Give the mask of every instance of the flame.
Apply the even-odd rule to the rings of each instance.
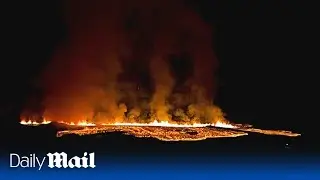
[[[211,126],[223,128],[238,128],[238,127],[231,124],[219,121],[215,122],[217,123],[211,124]]]
[[[49,124],[52,122],[44,119],[42,122],[40,122],[29,120],[21,120],[20,123],[22,125],[35,126]]]
[[[167,127],[203,127],[210,126],[210,124],[202,124],[198,123],[188,124],[183,124],[171,123],[168,121],[162,121],[154,120],[153,122],[147,123],[114,123],[114,125],[119,126],[146,126]]]
[[[106,124],[108,123],[97,124],[85,121],[86,120],[82,120],[78,122],[68,122],[60,121],[59,123],[68,125],[73,126],[92,127],[90,126],[141,126],[146,127],[144,126],[161,127],[182,127],[180,128],[187,127],[206,127],[211,126],[225,128],[238,128],[235,126],[231,125],[231,124],[219,121],[215,123],[211,123],[203,124],[199,123],[187,124],[182,124],[172,123],[168,121],[162,121],[154,120],[153,122],[147,123],[130,123],[120,122],[112,123]],[[25,125],[35,125],[48,124],[52,121],[45,121],[41,123],[34,122],[30,121],[24,121],[24,120],[20,122],[20,124]]]
[[[180,128],[187,127],[206,127],[210,126],[224,128],[237,128],[237,126],[235,126],[229,123],[225,122],[219,121],[215,123],[208,123],[204,124],[200,123],[184,124],[172,123],[168,121],[162,121],[154,120],[153,122],[147,123],[129,123],[123,122],[107,123],[97,124],[83,120],[76,122],[69,122],[59,121],[59,123],[68,125],[73,126],[89,127],[96,126],[141,126],[146,127],[144,126],[161,127],[182,127]],[[22,125],[32,125],[36,126],[39,125],[43,125],[51,123],[51,121],[45,120],[43,122],[39,122],[28,120],[29,121],[23,120],[19,123]]]
[[[96,124],[95,123],[91,123],[84,120],[81,120],[81,121],[74,123],[76,122],[69,122],[71,123],[67,122],[61,121],[59,123],[68,125],[73,126],[80,126],[85,127],[96,126]]]
[[[148,126],[165,127],[204,127],[211,126],[227,128],[234,128],[236,127],[232,125],[227,123],[222,122],[218,122],[213,124],[208,123],[206,124],[197,123],[189,124],[183,124],[171,123],[168,121],[160,121],[154,120],[153,122],[149,123],[120,123],[108,124],[104,124],[102,125],[107,125],[124,126]]]

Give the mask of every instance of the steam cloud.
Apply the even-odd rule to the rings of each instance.
[[[42,103],[44,107],[43,116],[51,120],[75,121],[84,120],[104,122],[135,121],[151,121],[155,120],[193,122],[212,122],[223,119],[223,114],[218,107],[212,106],[214,87],[214,75],[217,65],[211,42],[211,29],[195,12],[190,9],[181,1],[161,0],[157,1],[141,0],[132,1],[128,0],[100,1],[68,0],[66,4],[66,20],[69,28],[67,42],[59,47],[52,60],[44,71],[41,78],[41,84],[44,91],[44,98]]]

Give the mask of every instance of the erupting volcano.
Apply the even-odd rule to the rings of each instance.
[[[219,107],[213,105],[216,88],[215,75],[218,64],[212,46],[212,31],[209,25],[204,22],[198,14],[190,9],[185,3],[179,0],[172,1],[168,0],[154,1],[143,0],[91,1],[68,0],[66,4],[66,22],[68,26],[68,38],[57,49],[52,59],[41,75],[37,84],[43,93],[31,96],[21,116],[21,125],[37,125],[53,123],[66,129],[57,133],[58,137],[68,134],[76,134],[81,135],[114,132],[118,131],[138,137],[151,137],[167,141],[200,140],[208,138],[244,136],[249,132],[255,132],[274,135],[300,136],[289,131],[263,130],[228,122]]]

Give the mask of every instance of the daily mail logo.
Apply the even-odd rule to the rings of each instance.
[[[10,167],[13,168],[38,168],[39,171],[43,167],[46,163],[49,168],[94,168],[96,167],[95,162],[95,153],[93,152],[89,154],[86,152],[84,152],[83,157],[74,156],[70,158],[68,157],[67,153],[63,152],[60,153],[57,152],[53,153],[49,153],[48,152],[47,157],[37,157],[36,154],[30,154],[30,156],[20,156],[19,154],[13,153],[10,154]]]

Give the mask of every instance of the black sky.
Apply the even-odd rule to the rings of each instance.
[[[302,130],[306,128],[301,121],[300,102],[306,95],[300,91],[303,84],[302,72],[296,67],[301,67],[306,57],[306,43],[308,26],[304,7],[293,1],[244,1],[202,0],[190,2],[206,21],[214,26],[214,44],[220,65],[218,74],[219,86],[216,102],[227,114],[230,120],[237,123],[247,123],[262,127]],[[8,33],[4,36],[8,41],[9,51],[5,52],[6,57],[1,62],[1,77],[3,93],[1,95],[1,102],[2,113],[7,117],[17,114],[25,96],[31,88],[31,84],[41,69],[49,60],[57,43],[64,40],[66,27],[63,22],[63,11],[60,1],[46,1],[32,2],[28,1],[20,4],[11,4],[8,8],[6,19]],[[7,123],[12,123],[12,119]]]

